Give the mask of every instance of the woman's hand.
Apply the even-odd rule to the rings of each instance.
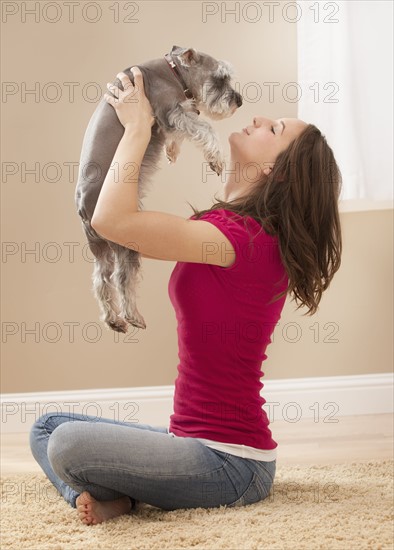
[[[132,129],[141,132],[151,133],[151,129],[155,122],[155,120],[150,103],[144,92],[143,75],[138,67],[132,67],[131,71],[134,77],[135,86],[124,72],[117,73],[117,77],[121,82],[125,91],[123,91],[114,84],[107,83],[107,87],[115,97],[107,93],[104,94],[105,100],[113,106],[122,125],[127,129]]]

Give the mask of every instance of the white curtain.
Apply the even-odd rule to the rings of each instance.
[[[392,201],[393,197],[393,46],[393,0],[336,0],[316,2],[303,1],[298,4],[302,11],[298,15],[297,27],[298,39],[298,83],[302,96],[298,103],[298,118],[315,125],[322,131],[334,153],[343,177],[341,200],[356,199],[367,199],[372,206],[374,201]]]

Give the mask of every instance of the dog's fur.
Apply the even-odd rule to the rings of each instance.
[[[180,145],[185,137],[193,141],[203,150],[204,157],[214,171],[220,175],[223,165],[221,147],[217,136],[208,122],[199,117],[197,109],[213,119],[220,119],[231,116],[242,103],[241,96],[230,86],[230,80],[234,73],[232,65],[225,61],[218,61],[206,54],[193,49],[173,46],[171,56],[193,97],[187,100],[181,84],[164,57],[138,64],[143,76],[145,93],[152,107],[155,118],[152,135],[141,165],[138,185],[139,199],[139,210],[143,209],[142,203],[153,175],[158,170],[161,152],[164,146],[168,162],[175,162],[180,150]],[[90,248],[95,257],[93,280],[93,290],[101,308],[102,315],[100,319],[111,329],[120,332],[127,332],[128,323],[140,328],[146,328],[145,321],[137,309],[135,291],[139,277],[141,256],[138,252],[102,238],[91,226],[91,221],[100,191],[124,131],[114,108],[103,97],[90,120],[84,136],[80,160],[78,180],[75,196],[78,213],[81,217]],[[131,66],[123,71],[134,84]],[[116,79],[114,84],[123,90],[120,80]]]

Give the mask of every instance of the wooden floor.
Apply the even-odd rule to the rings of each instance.
[[[338,417],[336,423],[327,423],[322,420],[315,422],[311,419],[303,419],[298,422],[274,421],[270,425],[274,440],[278,443],[278,465],[309,464],[331,464],[356,461],[361,462],[378,459],[393,459],[393,415],[389,414],[374,415]],[[31,453],[29,445],[29,434],[1,434],[1,475],[26,472],[42,472]]]

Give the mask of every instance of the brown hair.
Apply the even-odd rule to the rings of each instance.
[[[278,299],[293,292],[295,301],[301,300],[297,310],[304,305],[310,309],[303,315],[312,315],[316,312],[323,293],[329,286],[341,263],[342,245],[342,238],[338,206],[338,201],[342,186],[342,177],[331,148],[318,128],[312,124],[308,124],[306,128],[286,149],[278,155],[273,168],[268,177],[263,173],[260,179],[247,196],[237,198],[228,202],[220,200],[215,196],[216,203],[209,209],[198,211],[189,203],[194,212],[193,218],[197,219],[207,212],[223,208],[243,216],[250,216],[262,225],[266,233],[278,236],[280,255],[289,279],[287,289],[274,298]]]

